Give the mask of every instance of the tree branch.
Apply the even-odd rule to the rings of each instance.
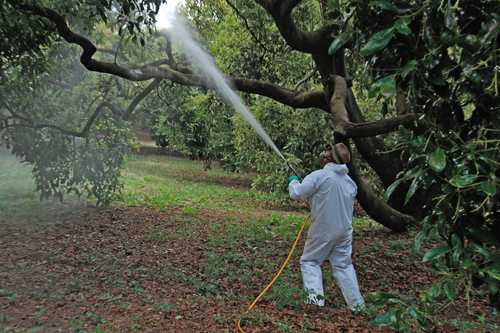
[[[17,114],[5,103],[3,103],[9,112],[16,118],[24,122],[25,123],[13,124],[9,127],[25,127],[35,129],[41,129],[48,128],[56,130],[67,136],[71,136],[85,138],[87,137],[91,127],[106,105],[103,101],[96,109],[88,120],[84,126],[81,131],[68,130],[57,125],[45,123],[35,123],[34,120]]]
[[[298,28],[292,18],[292,11],[302,0],[291,0],[287,1],[277,0],[256,0],[273,18],[281,34],[288,44],[295,50],[307,53],[321,53],[326,51],[330,44],[332,39],[331,33],[333,26],[329,25],[326,26],[314,31],[303,31]]]
[[[113,55],[113,56],[115,60],[118,56],[119,57],[126,61],[129,61],[127,57],[123,54],[121,52],[120,54],[118,48],[117,50],[102,48],[96,48],[96,51],[108,54]],[[115,61],[116,63],[116,60]]]
[[[406,114],[394,118],[362,123],[350,123],[346,125],[345,130],[345,135],[347,138],[364,137],[370,137],[391,132],[397,129],[401,125],[406,125],[416,121],[416,114]]]
[[[14,126],[28,127],[30,128],[37,129],[50,128],[59,131],[65,135],[84,138],[87,137],[91,127],[105,108],[109,109],[116,117],[120,117],[126,120],[130,119],[133,113],[141,101],[160,85],[162,79],[155,79],[131,101],[131,102],[125,111],[118,106],[106,101],[101,102],[89,118],[81,131],[68,130],[57,125],[45,123],[35,123],[34,120],[16,113],[2,98],[1,102],[7,110],[15,118],[25,122],[21,124],[14,124]],[[93,100],[89,105],[88,110],[93,105],[96,100]]]
[[[348,96],[350,89],[348,90],[346,81],[342,76],[336,75],[334,76],[335,89],[330,101],[330,111],[332,115],[334,130],[339,133],[345,138],[364,137],[372,137],[380,134],[384,134],[393,131],[401,125],[409,124],[416,121],[416,115],[411,113],[403,114],[391,119],[386,119],[370,122],[351,122],[346,106],[346,103],[349,98],[353,98],[353,96]]]
[[[393,154],[378,155],[377,151],[386,151],[387,149],[383,141],[376,137],[355,137],[353,139],[358,150],[364,159],[377,174],[380,178],[385,187],[389,186],[395,180],[397,175],[402,169],[402,165],[399,158]],[[355,97],[350,87],[347,92],[347,108],[350,120],[359,123],[366,122],[359,108]]]
[[[359,173],[355,164],[350,162],[349,167],[351,176],[358,186],[358,191],[357,198],[362,206],[368,214],[369,216],[383,225],[394,231],[399,232],[405,231],[410,224],[415,224],[416,220],[412,216],[404,214],[396,210],[383,201],[374,193],[366,182]]]
[[[165,60],[140,67],[130,68],[113,63],[99,61],[92,58],[97,50],[95,46],[89,39],[70,30],[64,18],[56,12],[47,8],[31,5],[18,5],[21,9],[46,18],[55,24],[58,34],[62,37],[69,43],[79,45],[83,50],[80,59],[81,63],[90,71],[105,73],[110,74],[134,81],[144,81],[152,79],[166,79],[183,85],[203,87],[209,89],[213,89],[215,85],[201,77],[188,73],[181,72],[165,65]],[[302,92],[297,92],[274,84],[250,79],[226,77],[227,81],[237,89],[243,92],[256,94],[271,98],[277,101],[295,108],[318,108],[326,111],[328,108],[323,91],[315,91],[306,93]]]
[[[316,67],[309,72],[300,80],[295,84],[294,89],[294,90],[298,90],[299,87],[306,82],[315,75],[315,74],[317,70]]]
[[[323,91],[302,92],[298,92],[281,87],[277,85],[256,80],[235,78],[232,81],[234,87],[238,90],[244,92],[257,94],[268,97],[289,106],[296,108],[309,108],[311,107],[320,109],[324,111],[328,112],[328,107],[325,96]]]
[[[161,83],[162,79],[154,79],[143,91],[134,98],[127,108],[123,117],[125,120],[129,120],[132,116],[137,107],[142,100],[151,93],[154,89],[158,88]]]

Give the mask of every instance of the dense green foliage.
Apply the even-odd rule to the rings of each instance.
[[[130,130],[130,124],[120,115],[121,105],[129,98],[127,86],[113,79],[100,77],[86,71],[75,58],[77,51],[63,44],[55,44],[49,49],[44,51],[48,58],[42,66],[46,69],[41,73],[25,71],[22,65],[11,63],[1,71],[0,97],[1,95],[0,125],[2,140],[18,156],[25,162],[31,164],[37,189],[40,193],[41,198],[56,197],[62,200],[65,193],[73,193],[95,199],[98,205],[108,205],[121,186],[118,179],[124,155],[129,151],[133,141]],[[100,101],[113,99],[116,109],[100,107]]]
[[[20,65],[26,73],[45,69],[46,50],[58,40],[57,35],[47,20],[35,15],[24,15],[19,10],[19,6],[29,6],[33,4],[43,5],[54,10],[64,13],[81,32],[90,33],[98,22],[104,22],[117,29],[119,35],[144,44],[145,28],[151,33],[156,14],[162,1],[158,0],[121,0],[117,1],[101,0],[57,1],[52,0],[42,1],[22,1],[0,0],[0,15],[2,22],[0,26],[0,34],[2,42],[0,46],[0,70],[7,66]]]
[[[424,261],[430,262],[442,278],[423,298],[422,302],[443,299],[453,300],[459,291],[471,292],[473,286],[480,287],[498,305],[499,301],[500,259],[500,195],[497,191],[500,173],[499,165],[500,125],[498,78],[499,71],[498,58],[500,29],[499,2],[495,1],[452,2],[448,1],[374,1],[362,4],[349,1],[333,1],[331,7],[334,16],[353,9],[353,17],[345,29],[331,45],[330,53],[334,53],[344,46],[349,47],[349,52],[361,54],[367,62],[373,84],[369,88],[370,97],[382,99],[385,104],[396,106],[398,94],[406,94],[408,111],[419,114],[419,125],[406,135],[402,151],[408,158],[407,168],[385,193],[388,198],[400,184],[410,183],[404,203],[410,202],[414,195],[422,193],[428,197],[422,231],[416,237],[414,250],[419,251],[422,244],[438,235],[444,242],[424,255]],[[426,328],[431,324],[415,310],[409,317],[386,316],[378,320],[379,324],[390,325],[403,331],[408,331],[397,326],[410,319],[419,321]]]
[[[154,138],[159,146],[167,147],[172,150],[186,153],[190,158],[203,160],[206,164],[206,168],[210,168],[211,161],[219,160],[229,169],[235,170],[236,161],[232,157],[234,153],[232,118],[234,112],[223,104],[213,93],[200,91],[193,91],[180,87],[170,86],[163,89],[161,101],[169,101],[160,106],[156,105],[158,101],[150,100],[146,106],[151,114],[152,123],[151,128]]]

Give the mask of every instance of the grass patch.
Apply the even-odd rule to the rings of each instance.
[[[126,166],[122,176],[124,187],[123,193],[117,197],[117,201],[121,202],[127,205],[141,205],[162,210],[177,207],[183,208],[188,215],[195,215],[200,209],[207,208],[222,209],[228,211],[254,210],[260,204],[266,203],[274,198],[273,194],[257,193],[249,190],[248,186],[251,180],[249,175],[227,172],[219,168],[213,168],[212,170],[204,171],[201,164],[181,158],[154,156],[130,156],[126,162]]]
[[[71,213],[75,208],[83,205],[84,203],[69,195],[62,204],[57,200],[40,200],[40,196],[36,191],[36,186],[32,174],[32,166],[23,163],[17,158],[4,148],[0,147],[0,213],[0,222],[16,221],[17,223],[21,222],[27,222],[31,224],[41,224],[53,221],[54,214],[58,215],[62,214]]]

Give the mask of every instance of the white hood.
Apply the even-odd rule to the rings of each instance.
[[[345,175],[348,174],[348,166],[347,168],[346,164],[337,164],[330,162],[331,163],[327,163],[324,167],[324,169],[329,170],[331,170],[341,175]]]

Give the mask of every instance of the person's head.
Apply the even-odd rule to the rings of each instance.
[[[338,143],[332,146],[327,144],[324,151],[320,153],[321,164],[324,166],[328,163],[345,164],[349,163],[351,159],[351,155],[349,149],[344,143]]]

